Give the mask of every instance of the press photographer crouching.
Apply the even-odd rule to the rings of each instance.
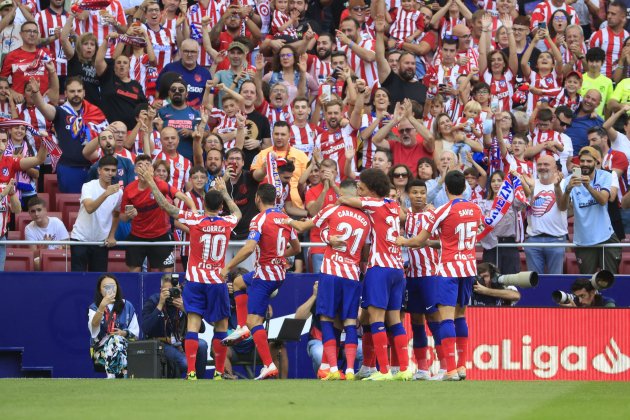
[[[511,306],[516,304],[522,297],[515,285],[523,288],[534,287],[538,284],[538,276],[536,272],[526,272],[510,275],[501,275],[493,264],[487,263],[479,263],[477,267],[477,279],[473,287],[473,293],[471,299],[471,306]]]
[[[184,338],[186,333],[187,317],[181,296],[182,286],[179,280],[179,273],[168,274],[163,275],[161,279],[161,288],[160,292],[150,296],[143,306],[142,317],[142,325],[145,338],[150,339],[158,339],[164,343],[164,353],[168,363],[168,377],[183,377],[187,370],[187,362],[184,350]],[[199,339],[199,346],[196,361],[196,371],[199,378],[203,378],[206,370],[208,346],[206,341]],[[205,328],[202,322],[200,333],[204,332]]]
[[[615,301],[611,298],[603,296],[598,289],[603,287],[598,287],[596,282],[595,284],[592,279],[583,278],[576,279],[571,288],[572,293],[568,293],[560,290],[553,291],[552,296],[553,300],[559,305],[565,307],[588,307],[611,308],[616,307]]]

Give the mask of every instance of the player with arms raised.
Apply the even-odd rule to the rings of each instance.
[[[400,314],[405,286],[401,249],[396,243],[400,227],[400,208],[397,202],[388,198],[390,187],[389,179],[383,171],[371,168],[361,172],[358,184],[358,197],[340,197],[337,203],[364,210],[372,223],[370,257],[368,263],[368,268],[364,279],[363,296],[363,307],[367,307],[374,349],[380,370],[372,374],[363,380],[412,380],[412,373],[408,366],[409,359],[407,351],[408,346],[406,333],[400,319]],[[385,327],[387,321],[388,329],[394,338],[394,346],[400,365],[400,370],[394,377],[390,370],[387,350],[388,340]]]
[[[370,223],[368,217],[360,210],[346,206],[334,204],[327,206],[318,212],[311,220],[299,221],[288,219],[286,223],[302,232],[314,227],[323,228],[323,236],[340,245],[333,247],[330,243],[326,248],[321,266],[316,303],[316,313],[320,315],[323,347],[330,367],[330,373],[322,380],[338,380],[342,378],[337,365],[337,349],[333,323],[337,315],[343,323],[345,332],[346,380],[354,380],[354,363],[356,356],[358,340],[356,323],[361,293],[361,283],[359,283],[359,268],[363,247],[370,231]],[[341,197],[357,197],[357,187],[353,180],[344,180],[340,185]]]
[[[425,247],[430,236],[438,233],[441,247],[440,260],[438,266],[438,275],[442,277],[438,291],[437,302],[440,315],[442,320],[440,324],[440,336],[443,348],[447,372],[444,376],[443,380],[456,381],[465,378],[465,362],[466,348],[462,349],[459,365],[456,364],[455,349],[456,336],[463,337],[465,332],[466,340],[457,340],[463,347],[467,345],[467,326],[465,322],[465,308],[470,301],[474,279],[477,273],[475,249],[477,232],[482,223],[482,213],[477,205],[462,198],[467,183],[461,171],[449,171],[445,178],[445,186],[449,202],[435,210],[426,227],[415,237],[408,239],[400,237],[396,240],[397,245],[419,248]],[[456,335],[456,322],[460,331]]]
[[[236,277],[234,281],[234,295],[236,306],[238,328],[222,342],[227,346],[235,344],[252,335],[258,352],[264,365],[257,379],[265,379],[277,376],[278,370],[272,360],[267,339],[267,334],[262,324],[266,314],[271,295],[281,286],[286,274],[286,258],[295,255],[302,250],[295,230],[284,222],[290,217],[276,207],[276,188],[270,184],[259,185],[255,200],[260,213],[251,220],[249,234],[245,244],[221,272],[221,277],[226,278],[228,273],[256,251],[256,260],[254,271],[242,276]]]
[[[187,282],[182,295],[185,309],[187,313],[187,331],[185,339],[185,350],[187,362],[187,380],[196,380],[195,364],[198,347],[198,333],[200,329],[203,315],[206,314],[206,321],[215,323],[212,344],[214,352],[215,368],[214,380],[221,380],[223,375],[227,350],[220,341],[227,336],[228,320],[230,313],[230,304],[227,286],[220,274],[220,270],[224,267],[226,252],[232,231],[241,217],[241,212],[229,195],[222,178],[216,178],[214,190],[208,191],[204,197],[204,212],[194,212],[181,210],[168,202],[157,186],[153,178],[153,170],[150,166],[148,170],[139,170],[137,174],[148,183],[159,206],[169,214],[190,228],[190,250],[186,276]],[[224,200],[232,215],[220,217]]]

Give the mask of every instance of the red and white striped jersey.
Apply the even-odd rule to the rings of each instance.
[[[329,205],[318,212],[312,220],[316,227],[321,229],[327,227],[329,236],[339,235],[346,243],[340,248],[334,248],[330,245],[326,247],[322,263],[321,273],[359,281],[359,267],[361,260],[361,253],[370,232],[370,223],[368,217],[361,210],[345,206]]]
[[[483,75],[483,79],[490,87],[491,100],[496,99],[499,104],[498,110],[503,111],[510,112],[512,108],[512,98],[514,91],[513,82],[514,76],[511,70],[509,69],[504,73],[502,78],[498,80],[494,78],[488,68]]]
[[[227,116],[223,110],[216,108],[212,108],[210,115],[211,117],[219,120],[219,124],[212,130],[219,134],[223,134],[235,132],[237,130],[236,125],[236,116]],[[225,142],[224,145],[224,150],[226,151],[234,147],[236,143],[236,138]]]
[[[115,151],[114,155],[126,158],[130,160],[134,163],[135,163],[136,154],[127,149],[123,147],[120,151]],[[97,159],[93,161],[93,163],[99,160],[103,157],[103,154],[102,149],[99,148],[97,151]]]
[[[190,228],[190,241],[191,245],[189,261],[187,266],[186,279],[191,282],[216,284],[225,282],[220,275],[220,271],[224,268],[226,252],[232,231],[239,221],[235,216],[207,216],[202,212],[195,212],[180,210],[178,217],[179,221]]]
[[[197,209],[200,210],[204,209],[203,197],[193,191],[190,191],[185,193],[186,196],[192,200],[195,204]],[[175,229],[174,234],[176,241],[186,242],[188,239],[188,233],[183,230],[179,229]],[[191,211],[183,200],[178,200],[177,204],[181,212]],[[189,246],[185,245],[181,245],[181,256],[189,256]]]
[[[165,11],[162,11],[161,16],[162,26],[170,31],[174,34],[176,35],[177,25],[177,16],[171,19],[166,18],[165,13]]]
[[[154,161],[160,159],[167,161],[170,166],[170,180],[169,184],[180,191],[184,191],[186,183],[189,179],[189,172],[192,166],[191,161],[178,153],[172,158],[163,151],[160,151],[156,153],[154,151]]]
[[[394,19],[389,29],[390,36],[399,40],[405,40],[412,35],[415,31],[424,29],[423,19],[421,14],[418,10],[406,11],[402,8],[398,8]]]
[[[550,101],[550,107],[555,108],[562,105],[567,106],[572,109],[573,112],[576,112],[580,105],[582,100],[581,94],[577,93],[574,98],[569,97],[568,93],[567,93],[566,89],[562,89],[559,95]]]
[[[256,110],[265,116],[266,116],[269,121],[270,127],[272,131],[276,121],[285,121],[291,125],[294,120],[291,107],[286,105],[282,108],[275,108],[270,105],[265,99],[262,103]]]
[[[35,18],[40,31],[40,37],[44,38],[55,35],[55,28],[61,29],[65,25],[67,18],[67,14],[64,10],[61,14],[56,14],[49,8],[48,8],[37,14]],[[67,76],[67,59],[61,45],[60,39],[56,39],[53,43],[48,45],[48,49],[55,58],[57,66],[56,70],[59,76]]]
[[[4,101],[0,101],[0,118],[3,118],[12,119],[11,108],[10,104],[8,100]]]
[[[97,40],[97,45],[100,45],[105,42],[108,42],[108,33],[116,33],[116,30],[104,20],[101,14],[106,11],[114,17],[119,24],[126,27],[127,26],[127,22],[123,7],[118,0],[111,0],[110,6],[102,10],[92,11],[88,11],[89,15],[85,20],[75,19],[75,31],[78,36],[90,32],[94,34]],[[115,48],[115,44],[112,44],[108,50],[106,56],[108,58],[112,57]]]
[[[11,214],[10,207],[10,196],[0,197],[0,236],[4,236],[7,231],[7,225],[10,219]],[[2,182],[0,185],[0,190],[3,190],[7,186],[8,182]]]
[[[147,92],[147,85],[148,70],[150,66],[148,54],[144,53],[137,57],[134,53],[129,57],[130,63],[130,70],[129,72],[131,80],[137,80],[143,88],[144,92]]]
[[[363,59],[350,48],[346,45],[343,45],[337,49],[343,51],[346,55],[349,66],[355,73],[360,78],[366,81],[366,85],[370,88],[376,83],[378,82],[378,74],[376,60],[369,62]],[[375,51],[375,40],[371,39],[367,40],[361,40],[356,43],[359,47],[366,49],[370,51]]]
[[[611,79],[614,68],[613,65],[618,62],[624,41],[629,35],[628,31],[624,30],[616,35],[608,26],[595,32],[591,37],[589,43],[589,48],[598,47],[604,50],[606,54],[606,58],[601,69],[601,73],[607,77]]]
[[[465,131],[465,135],[466,139],[479,142],[481,144],[483,144],[483,141],[481,137],[477,137],[472,130],[475,129],[482,133],[482,122],[481,118],[477,118],[472,121],[471,126],[471,131],[469,132]],[[460,124],[467,125],[470,120],[463,115],[456,120],[456,124]]]
[[[308,156],[309,160],[311,159],[315,140],[319,132],[315,124],[309,122],[303,127],[299,127],[294,124],[290,126],[291,131],[290,144],[293,147],[304,152]]]
[[[570,63],[573,58],[573,53],[567,48],[562,47],[560,50],[562,54],[564,64],[565,63]],[[585,70],[583,64],[583,60],[576,60],[573,66],[572,70],[577,71],[584,74]],[[581,55],[585,55],[588,49],[584,41],[581,46]]]
[[[463,68],[458,65],[455,65],[451,67],[446,67],[441,64],[429,65],[424,80],[435,80],[436,84],[446,84],[454,88],[458,88],[457,80],[460,75],[465,73]],[[458,118],[463,108],[459,106],[459,102],[456,97],[449,96],[445,96],[444,110],[449,116],[452,119]]]
[[[292,24],[286,27],[283,31],[278,30],[291,19],[283,12],[278,10],[274,10],[273,15],[271,26],[271,34],[275,36],[277,35],[288,36],[292,38],[297,38],[297,34],[296,30]]]
[[[154,155],[160,152],[162,148],[160,137],[160,133],[158,130],[154,130],[150,136],[154,144]],[[135,139],[134,144],[134,152],[137,154],[142,154],[144,153],[143,149],[143,145],[140,137],[140,133],[138,133]],[[148,155],[148,150],[147,153]]]
[[[57,154],[60,156],[62,152],[58,145],[58,141],[54,133],[52,122],[47,121],[43,115],[34,105],[29,107],[28,107],[24,103],[17,105],[18,114],[18,118],[27,122],[37,131],[46,130],[50,136],[55,146],[56,153],[50,153],[48,154],[44,163],[49,165],[51,162],[51,154]],[[32,134],[28,130],[26,134],[29,144],[36,144]],[[6,118],[11,118],[10,116]]]
[[[408,248],[409,264],[406,269],[406,277],[413,278],[436,275],[437,267],[439,260],[439,255],[438,250],[427,246],[423,248]],[[414,213],[410,207],[407,213],[407,217],[405,223],[405,233],[406,237],[411,238],[418,235],[428,224],[428,212],[422,212]],[[437,236],[433,235],[430,239],[437,240]]]
[[[445,35],[452,35],[453,28],[458,24],[462,24],[466,25],[466,18],[458,18],[444,17],[440,20],[439,29],[440,27],[439,34],[440,35],[439,40],[443,39]]]
[[[355,142],[352,136],[353,129],[349,124],[346,126],[333,133],[326,132],[321,132],[317,137],[315,141],[315,146],[319,148],[324,159],[332,159],[338,164],[338,173],[336,182],[338,182],[345,179],[347,175],[344,170],[346,161],[345,152],[347,147],[351,145],[356,148]],[[352,168],[356,173],[356,163],[353,159]]]
[[[546,0],[539,3],[532,13],[531,18],[530,29],[534,29],[537,28],[539,23],[543,22],[551,25],[550,21],[553,14],[558,10],[565,10],[572,18],[571,23],[580,25],[580,21],[574,8],[564,2],[560,7],[555,7],[550,0]]]
[[[395,244],[396,240],[400,233],[400,208],[397,202],[393,200],[385,198],[380,199],[369,197],[361,197],[362,208],[368,216],[372,225],[371,236],[371,246],[368,267],[372,267],[376,266],[403,269],[403,261],[400,246]]]
[[[429,112],[423,120],[423,123],[428,130],[433,130],[434,120],[435,122],[435,117]]]
[[[628,171],[629,165],[627,156],[623,152],[615,150],[609,149],[607,153],[603,157],[601,166],[603,170],[613,171],[613,169],[620,169],[623,174],[618,177],[619,183],[618,197],[620,201],[628,190],[628,184],[626,176]],[[612,175],[616,175],[614,171]]]
[[[307,62],[308,73],[321,85],[328,77],[332,75],[333,71],[332,65],[330,61],[324,61],[320,60],[317,56],[309,54]]]
[[[295,230],[283,222],[290,217],[279,209],[275,208],[271,208],[255,216],[250,223],[249,232],[247,240],[253,240],[257,242],[256,251],[256,260],[254,269],[256,278],[268,281],[280,281],[284,280],[286,272],[285,266],[286,262],[284,255],[289,242],[298,238]]]
[[[544,91],[542,95],[537,95],[530,93],[528,96],[528,104],[527,109],[530,114],[534,110],[534,105],[539,102],[541,97],[553,98],[559,94],[562,88],[558,82],[558,76],[554,68],[552,72],[545,76],[542,76],[534,70],[531,70],[530,79],[530,86],[538,88]]]
[[[227,4],[226,0],[208,0],[208,6],[206,9],[200,2],[192,5],[188,10],[187,16],[190,27],[190,37],[200,43],[200,49],[199,64],[202,66],[210,66],[212,62],[210,55],[201,47],[202,39],[202,27],[201,23],[203,18],[207,16],[211,18],[209,25],[210,28],[214,27],[227,8]]]
[[[374,113],[364,113],[362,116],[361,126],[359,130],[362,140],[362,169],[368,169],[372,167],[373,158],[377,148],[375,144],[372,142],[372,138],[376,133],[386,122],[382,120],[373,132],[371,133],[364,131],[375,121],[376,117]]]
[[[556,141],[560,144],[564,144],[561,138],[561,133],[554,130],[548,130],[542,131],[537,128],[536,127],[528,137],[528,140],[531,146],[534,146],[548,142]],[[555,160],[559,160],[559,155],[550,150],[542,149],[540,153],[533,157],[533,161],[536,162],[540,156],[552,156]]]
[[[513,154],[509,153],[503,158],[504,172],[508,172],[512,170],[516,170],[519,174],[526,175],[532,177],[534,173],[534,168],[532,160],[523,160],[517,159]]]
[[[152,43],[157,60],[157,64],[156,66],[159,73],[167,63],[172,62],[177,49],[176,38],[176,32],[169,29],[164,26],[160,26],[160,30],[156,32],[152,30],[146,25],[145,25],[147,32]]]
[[[433,213],[428,215],[427,232],[438,235],[441,245],[440,256],[437,273],[443,277],[465,277],[476,276],[477,271],[475,245],[478,228],[482,222],[483,215],[478,205],[463,199],[455,199],[437,208]]]

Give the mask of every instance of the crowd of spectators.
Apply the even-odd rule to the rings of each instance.
[[[482,242],[484,261],[496,263],[503,274],[521,271],[519,250],[497,244],[573,242],[581,273],[592,273],[602,267],[618,273],[621,256],[620,248],[588,248],[594,245],[620,242],[630,228],[628,183],[630,87],[629,7],[622,1],[408,0],[236,0],[124,0],[112,0],[102,9],[85,0],[72,4],[59,0],[4,0],[0,2],[1,66],[0,74],[1,236],[15,228],[14,214],[27,210],[33,218],[23,237],[30,240],[97,241],[107,246],[72,246],[72,271],[107,271],[107,251],[120,240],[147,241],[186,240],[186,227],[173,222],[156,204],[150,190],[135,172],[153,166],[161,192],[181,208],[201,209],[203,194],[221,178],[243,215],[231,238],[242,241],[257,210],[253,198],[259,183],[269,182],[269,156],[275,157],[280,181],[278,205],[294,218],[307,218],[338,199],[340,182],[356,179],[361,170],[375,167],[390,175],[393,196],[405,208],[411,206],[404,187],[415,177],[427,183],[427,202],[436,207],[445,203],[444,174],[454,168],[463,171],[469,184],[464,195],[490,216],[505,185],[522,185],[524,194],[515,197],[502,219]],[[186,247],[148,246],[127,248],[126,261],[129,270],[172,271],[180,258],[186,263]],[[60,193],[76,193],[81,207],[73,227],[45,214],[48,203],[36,196],[43,191],[43,176],[54,172]],[[562,273],[566,248],[525,248],[527,268],[543,273]],[[318,272],[322,249],[312,248],[293,262],[293,270]],[[320,242],[319,232],[313,230],[302,239]]]

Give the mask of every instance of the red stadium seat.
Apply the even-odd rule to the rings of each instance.
[[[48,249],[44,249],[40,251],[41,263],[41,267],[42,271],[55,272],[67,272],[71,271],[71,256],[69,250],[58,249],[52,250]]]
[[[47,208],[50,212],[50,205],[51,207],[50,199],[50,195],[47,193],[42,192],[38,192],[37,195],[37,197],[42,199],[43,200],[47,203]],[[26,212],[28,211],[28,208],[26,207],[22,209],[22,210]],[[54,205],[54,203],[51,204]]]
[[[619,269],[619,274],[630,274],[630,258],[622,258],[622,260]]]
[[[125,262],[125,258],[126,252],[123,250],[110,250],[108,257],[108,271],[113,272],[128,272],[128,268]]]
[[[58,185],[57,174],[44,174],[44,192],[49,194],[48,211],[56,210],[55,204],[56,204],[55,200],[55,196],[58,190]]]
[[[565,257],[566,266],[565,270],[565,274],[580,274],[579,269],[579,268],[575,254],[571,251],[572,252],[566,252]]]
[[[56,207],[57,211],[61,212],[63,216],[62,220],[68,228],[69,224],[70,212],[78,212],[80,207],[80,194],[72,194],[58,193],[55,198],[56,202]]]
[[[5,271],[34,271],[34,253],[32,250],[23,248],[7,248],[6,252]]]
[[[23,232],[19,231],[8,231],[7,234],[7,239],[10,240],[22,240],[23,238]],[[27,245],[9,245],[12,247],[21,248],[28,247]]]
[[[78,216],[78,212],[74,211],[69,212],[68,223],[66,226],[69,232],[71,232]]]
[[[22,233],[24,238],[24,232],[25,228],[31,221],[30,215],[26,212],[22,212],[17,214],[16,215],[16,220],[15,224],[16,226],[16,230]],[[48,215],[49,217],[53,217],[62,218],[61,212],[50,212],[49,210]]]

